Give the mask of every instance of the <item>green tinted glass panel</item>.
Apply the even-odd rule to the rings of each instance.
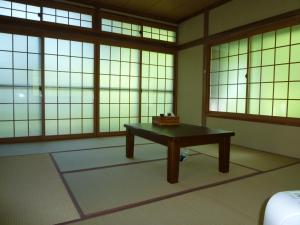
[[[268,116],[272,115],[272,100],[260,100],[260,115],[268,115]]]
[[[249,113],[252,114],[259,114],[259,100],[254,99],[250,99],[249,102]]]
[[[291,54],[290,58],[291,57],[290,61],[293,62],[300,62],[300,44],[295,45],[291,46]]]
[[[276,33],[276,46],[285,46],[290,44],[290,28],[282,28],[284,29],[277,30]]]
[[[276,65],[275,68],[275,81],[288,81],[289,67],[288,65]]]
[[[288,103],[288,117],[300,118],[300,100],[289,100]]]
[[[288,83],[286,82],[282,82],[278,83],[275,83],[274,86],[274,99],[287,99],[288,89]]]
[[[285,100],[274,100],[273,105],[273,116],[285,117],[286,115],[287,105],[287,101]]]
[[[262,72],[261,77],[261,82],[271,82],[273,81],[274,71],[274,67],[272,66],[265,66],[267,67],[262,67],[261,74]]]
[[[300,63],[292,63],[294,64],[290,64],[290,80],[295,80],[300,81]]]
[[[260,94],[260,84],[250,84],[249,94],[250,98],[259,98]]]
[[[293,26],[291,29],[291,44],[293,44],[300,43],[300,25],[295,25],[297,26]]]
[[[272,98],[273,96],[273,83],[261,83],[261,98]]]
[[[262,47],[262,35],[260,34],[258,35],[256,35],[250,38],[250,41],[251,51],[256,51],[261,49]]]
[[[268,50],[264,50],[262,53],[262,65],[270,65],[274,64],[274,49],[270,49]]]
[[[276,61],[275,59],[276,64],[288,63],[289,61],[289,47],[283,47],[279,48],[276,48]]]
[[[262,58],[261,53],[261,51],[256,51],[258,52],[252,52],[250,55],[250,66],[253,67],[260,66],[261,64],[261,56]]]
[[[300,82],[291,82],[289,85],[289,99],[300,99]]]
[[[271,31],[273,32],[264,33],[263,36],[263,49],[274,48],[275,46],[275,31]]]

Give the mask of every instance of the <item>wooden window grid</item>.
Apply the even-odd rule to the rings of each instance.
[[[245,102],[240,110],[228,110],[229,105],[228,101],[222,104],[219,91],[221,87],[220,83],[216,83],[215,75],[221,72],[222,57],[217,58],[214,56],[215,52],[221,53],[220,48],[235,42],[226,43],[211,46],[210,66],[209,97],[209,110],[208,115],[212,115],[216,116],[219,113],[227,117],[224,113],[228,113],[228,117],[233,113],[243,114],[250,116],[257,119],[261,116],[261,120],[271,121],[267,117],[291,120],[292,125],[297,118],[300,118],[300,29],[300,25],[284,27],[275,30],[253,35],[248,38],[239,40],[238,41],[246,40],[248,45],[247,56],[247,66],[242,75],[246,74],[246,79],[244,95],[246,95]],[[229,68],[230,64],[229,57],[225,57],[223,64]],[[224,107],[220,109],[220,102]],[[213,91],[214,87],[218,89]],[[239,60],[236,64],[239,65]]]

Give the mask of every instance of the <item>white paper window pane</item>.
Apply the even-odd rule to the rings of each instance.
[[[120,117],[129,117],[129,104],[120,104]]]
[[[51,55],[45,55],[45,70],[57,70],[57,56]]]
[[[93,59],[89,59],[83,58],[83,72],[86,73],[93,73],[94,71],[94,61]]]
[[[11,88],[1,88],[0,86],[0,103],[12,103],[13,101],[13,89]]]
[[[38,136],[42,135],[42,124],[40,120],[36,121],[29,121],[29,136]]]
[[[5,121],[0,121],[0,137],[2,138],[13,137],[14,135],[14,129],[13,122],[7,121],[3,122]]]
[[[84,119],[82,120],[83,124],[83,133],[93,133],[94,128],[93,127],[93,120],[91,119]]]
[[[70,103],[70,90],[65,88],[61,88],[59,89],[58,90],[58,102],[61,103]]]
[[[71,87],[81,87],[82,85],[82,74],[80,73],[71,73]]]
[[[101,119],[99,120],[100,128],[100,132],[109,132],[109,119]]]
[[[29,136],[28,135],[28,121],[15,121],[15,137]]]
[[[58,133],[61,134],[70,134],[70,120],[58,120]]]
[[[41,68],[41,58],[39,54],[28,54],[28,69],[36,70],[40,70]]]
[[[110,117],[109,116],[109,104],[100,104],[99,111],[100,109],[100,118]]]
[[[82,106],[83,114],[83,118],[93,118],[94,116],[93,117],[94,113],[94,109],[93,104],[85,104]]]
[[[27,52],[27,36],[21,35],[13,35],[13,45],[14,51],[25,52]]]
[[[100,94],[100,103],[109,103],[109,98],[110,100],[109,94],[110,96],[109,91],[103,90],[101,90],[99,96]]]
[[[58,40],[58,54],[60,55],[64,55],[69,56],[70,54],[70,44],[71,42],[67,40]]]
[[[119,109],[119,104],[110,104],[110,117],[119,117],[120,116]]]
[[[57,103],[57,89],[54,89],[46,88],[45,93],[45,102],[48,103]]]
[[[71,122],[71,133],[74,134],[82,133],[82,120],[80,119],[72,119]]]
[[[82,56],[82,42],[71,41],[71,56],[83,57]]]
[[[82,111],[81,104],[71,104],[71,118],[82,118]]]
[[[70,71],[70,58],[65,56],[58,56],[58,71]]]
[[[285,117],[286,115],[287,105],[287,101],[285,100],[274,100],[273,111],[273,116],[278,116]]]
[[[47,87],[51,87],[55,86],[53,87],[57,86],[57,72],[53,72],[45,71],[45,86]]]
[[[0,68],[12,68],[12,53],[10,52],[6,52],[0,51]]]
[[[93,90],[83,90],[83,103],[93,103],[94,101],[94,94]]]
[[[18,53],[14,52],[14,68],[23,69],[27,69],[27,54],[25,53]]]
[[[83,74],[83,81],[82,79],[83,85],[82,83],[83,87],[87,87],[92,88],[94,87],[94,78],[93,74]]]
[[[0,85],[12,85],[13,80],[12,71],[11,69],[0,69],[0,75],[1,73],[0,80]]]
[[[17,85],[21,85],[26,86],[27,84],[27,70],[14,70],[14,83],[17,87]]]
[[[13,104],[1,104],[0,111],[0,121],[3,120],[13,120]]]
[[[57,135],[57,121],[55,120],[46,120],[45,123],[45,131],[46,135]]]
[[[3,50],[12,51],[12,34],[2,33],[0,33],[0,50]]]
[[[45,53],[48,54],[57,54],[57,39],[47,38],[45,38]]]
[[[56,119],[57,117],[57,105],[55,104],[45,104],[45,118],[48,119]]]
[[[111,132],[115,131],[119,131],[119,119],[112,118],[111,120],[110,118],[110,131],[113,131]]]
[[[29,119],[32,120],[36,120],[41,119],[42,115],[41,109],[41,105],[39,104],[29,104]]]
[[[14,102],[17,103],[27,103],[27,89],[25,88],[15,88],[14,95]]]
[[[298,100],[290,100],[288,103],[288,117],[299,118],[300,118],[300,101]]]
[[[127,91],[121,91],[120,96],[120,102],[123,103],[129,103],[129,92]]]
[[[81,103],[82,101],[82,91],[80,90],[71,90],[71,102],[74,103]]]
[[[71,71],[74,72],[82,72],[82,59],[80,58],[71,57]]]
[[[14,107],[14,116],[15,120],[27,120],[28,118],[28,111],[27,104],[15,104]]]
[[[58,118],[61,119],[69,119],[70,117],[70,111],[71,105],[69,104],[58,104]]]

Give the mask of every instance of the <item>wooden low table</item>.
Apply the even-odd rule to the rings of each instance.
[[[127,133],[126,136],[126,158],[133,158],[134,154],[134,135],[144,138],[163,145],[168,146],[167,169],[167,179],[169,183],[178,183],[179,168],[180,148],[183,147],[207,144],[218,143],[219,145],[219,171],[225,173],[229,171],[230,145],[230,137],[234,136],[234,132],[215,129],[211,129],[206,127],[183,124],[171,126],[161,126],[155,125],[148,123],[150,124],[125,124]]]

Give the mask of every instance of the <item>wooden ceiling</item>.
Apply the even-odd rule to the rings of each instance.
[[[92,5],[98,7],[110,10],[120,11],[126,13],[133,14],[139,16],[146,17],[163,21],[173,23],[177,23],[181,22],[206,10],[216,7],[229,1],[230,0],[68,0],[79,3]]]

